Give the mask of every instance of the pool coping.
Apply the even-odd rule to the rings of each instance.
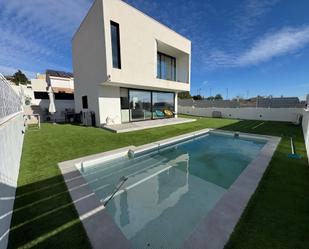
[[[107,248],[112,249],[127,249],[132,248],[130,243],[120,229],[106,211],[103,205],[92,190],[81,174],[77,167],[87,163],[101,163],[105,161],[120,157],[125,156],[130,152],[134,154],[156,149],[199,136],[209,133],[224,134],[230,135],[236,133],[228,131],[209,129],[203,129],[174,137],[154,142],[136,147],[132,145],[118,149],[79,158],[63,162],[57,163],[60,169],[69,192],[77,212],[92,246],[95,249]],[[193,232],[183,243],[182,248],[207,248],[216,249],[223,248],[239,219],[251,196],[254,192],[280,141],[280,138],[271,136],[260,135],[245,133],[239,133],[240,137],[258,139],[265,139],[267,142],[258,155],[247,167],[241,174],[215,206],[199,224]]]

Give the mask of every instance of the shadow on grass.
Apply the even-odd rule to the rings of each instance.
[[[17,189],[14,207],[14,213],[11,225],[11,230],[9,236],[9,243],[8,248],[59,248],[91,248],[88,240],[73,204],[71,198],[61,175],[52,178],[37,182],[28,185],[22,186]]]
[[[225,130],[245,132],[248,133],[253,133],[263,135],[277,136],[279,137],[288,138],[293,137],[295,141],[302,143],[303,143],[303,136],[302,129],[300,125],[295,125],[289,122],[277,122],[253,120],[243,120],[232,124],[220,127],[219,129]]]

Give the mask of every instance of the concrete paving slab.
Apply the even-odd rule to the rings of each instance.
[[[122,133],[140,130],[152,128],[165,126],[172,125],[187,123],[196,121],[196,119],[180,118],[170,118],[166,119],[148,120],[143,121],[127,123],[122,124],[104,125],[103,128],[112,131],[116,133]]]

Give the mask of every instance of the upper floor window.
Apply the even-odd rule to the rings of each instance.
[[[176,58],[173,57],[159,52],[157,54],[157,77],[161,79],[176,81]]]
[[[112,57],[113,67],[116,68],[121,69],[121,64],[120,47],[120,43],[119,28],[119,24],[112,21],[111,22],[111,34],[112,52]]]

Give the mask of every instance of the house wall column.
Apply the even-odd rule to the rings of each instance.
[[[121,114],[120,93],[120,87],[112,86],[101,86],[100,88],[99,101],[99,110],[100,116],[99,114],[100,120],[99,119],[100,125],[105,124],[108,118],[112,124],[120,124],[121,122]]]
[[[178,92],[175,92],[175,99],[174,104],[175,102],[175,108],[174,106],[175,110],[176,115],[175,116],[177,119],[178,115]]]

